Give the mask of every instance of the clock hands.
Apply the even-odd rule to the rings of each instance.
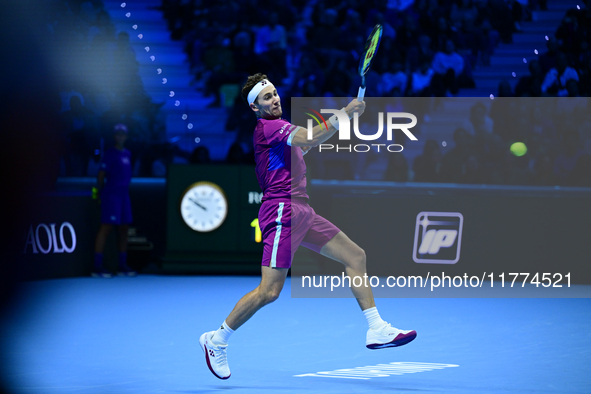
[[[191,198],[188,199],[199,207],[206,211],[207,211],[207,208]]]

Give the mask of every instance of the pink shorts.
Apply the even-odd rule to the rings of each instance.
[[[340,231],[336,226],[316,213],[304,200],[272,199],[263,202],[259,211],[259,224],[262,232],[264,248],[263,253],[262,265],[280,268],[290,268],[294,254],[300,245],[319,253],[321,248]]]

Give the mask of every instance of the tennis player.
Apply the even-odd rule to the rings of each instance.
[[[306,168],[303,155],[311,147],[319,145],[331,137],[339,129],[336,115],[328,119],[327,126],[319,125],[312,129],[313,138],[309,141],[307,128],[294,125],[281,118],[282,114],[281,100],[274,85],[261,73],[249,77],[242,90],[242,95],[258,119],[254,135],[254,146],[257,179],[263,192],[262,204],[259,213],[259,222],[263,236],[262,280],[257,288],[242,297],[218,330],[204,333],[200,338],[200,344],[205,353],[206,362],[212,373],[222,380],[231,376],[226,354],[227,344],[232,333],[247,321],[262,307],[276,300],[280,294],[297,247],[301,245],[342,263],[349,277],[362,276],[366,273],[366,253],[333,224],[316,213],[308,204],[308,196],[306,192]],[[366,346],[370,349],[377,349],[400,346],[410,342],[417,336],[416,332],[399,330],[382,320],[376,308],[371,287],[352,287],[353,292],[367,320],[369,327],[366,337]],[[355,112],[361,115],[365,109],[365,102],[354,99],[344,108],[351,119]]]

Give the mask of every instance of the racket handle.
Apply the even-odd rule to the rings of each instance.
[[[363,100],[365,93],[366,88],[360,86],[358,92],[358,98],[357,96],[358,101],[363,101]]]

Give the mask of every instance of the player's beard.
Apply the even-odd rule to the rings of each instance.
[[[278,118],[282,116],[282,108],[280,103],[277,107],[274,107],[270,108],[269,113],[270,116],[274,118]]]
[[[282,115],[282,109],[280,101],[277,106],[273,105],[273,106],[264,107],[260,108],[260,116],[265,119],[277,119],[281,117]]]

